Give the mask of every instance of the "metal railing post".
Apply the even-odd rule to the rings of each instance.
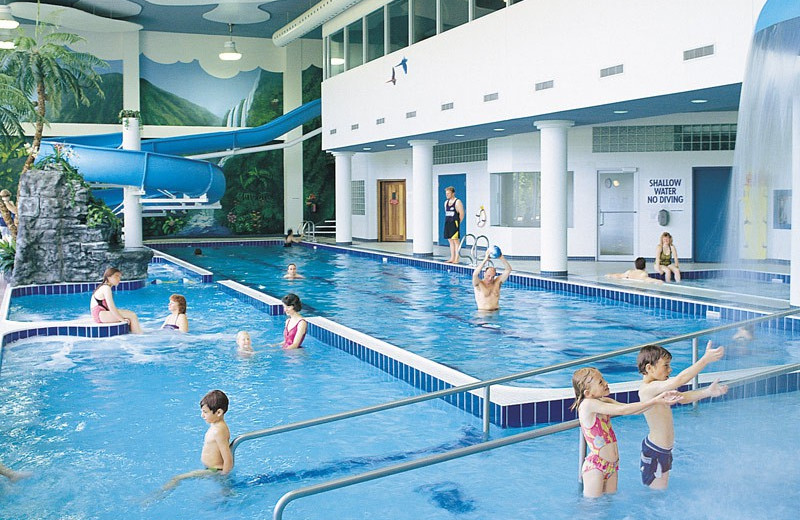
[[[699,345],[698,337],[694,337],[692,340],[692,366],[699,360],[698,353],[698,343]],[[699,373],[693,378],[692,385],[692,390],[696,390],[699,386]],[[697,409],[698,405],[698,401],[693,401],[693,408]]]
[[[484,438],[488,438],[490,427],[490,414],[491,410],[490,389],[491,385],[485,387],[484,395],[483,408],[483,430]]]

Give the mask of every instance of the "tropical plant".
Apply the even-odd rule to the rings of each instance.
[[[16,241],[12,238],[7,240],[0,240],[0,272],[7,273],[11,273],[13,270],[16,251]]]
[[[88,203],[87,219],[86,223],[89,228],[95,228],[103,226],[107,227],[111,232],[112,242],[117,242],[121,231],[122,225],[121,221],[106,204],[105,202],[90,195]]]
[[[34,105],[21,89],[15,86],[11,77],[5,74],[0,73],[0,137],[5,141],[14,137],[19,137],[23,135],[23,130],[21,125],[21,121],[31,121],[35,116],[35,109]]]
[[[62,97],[66,92],[73,96],[76,104],[88,105],[87,91],[96,91],[102,98],[102,90],[100,86],[100,77],[96,69],[108,67],[107,63],[91,54],[73,51],[69,47],[84,41],[83,37],[70,33],[58,32],[55,26],[37,21],[33,37],[22,35],[16,39],[16,50],[0,51],[0,71],[14,79],[15,86],[26,96],[35,99],[35,113],[33,119],[35,129],[31,152],[23,167],[23,173],[28,170],[33,163],[41,143],[47,105],[49,102],[55,109],[60,106]]]

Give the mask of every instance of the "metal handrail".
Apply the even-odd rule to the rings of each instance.
[[[316,227],[314,221],[303,221],[300,226],[298,235],[306,235],[310,236],[310,242],[316,242]]]
[[[800,312],[800,308],[794,308],[765,316],[672,337],[662,340],[620,349],[557,364],[482,381],[480,381],[393,401],[288,424],[249,432],[239,435],[232,440],[230,445],[233,452],[244,441],[260,438],[364,415],[426,401],[450,395],[469,391],[526,378],[634,352],[649,344],[665,345],[752,324],[786,317]],[[483,406],[483,417],[484,433],[488,433],[490,403],[485,394]]]
[[[461,250],[467,245],[467,241],[468,237],[472,237],[474,241],[477,240],[474,234],[469,233],[464,235],[459,243],[458,250],[458,255],[461,256]],[[476,259],[473,254],[474,252],[474,243],[473,246],[469,251],[471,251],[465,255],[469,260],[469,265],[472,266],[476,265]]]
[[[282,520],[283,512],[290,502],[308,496],[314,495],[389,476],[487,451],[568,430],[579,426],[579,420],[577,419],[537,429],[503,438],[449,451],[441,454],[433,455],[402,463],[293,490],[284,494],[277,502],[273,512],[273,520]],[[729,387],[738,386],[767,377],[800,370],[800,362],[776,368],[767,370],[725,382]],[[581,450],[585,451],[585,441],[581,435]]]
[[[487,250],[491,247],[489,239],[486,235],[479,235],[475,240],[472,249],[472,255],[475,260],[474,266],[478,264],[478,260],[477,251],[478,244],[481,239],[485,240],[486,244],[486,248]]]

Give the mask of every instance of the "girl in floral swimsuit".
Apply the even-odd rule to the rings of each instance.
[[[619,454],[616,436],[611,425],[610,416],[635,414],[640,413],[657,403],[674,404],[679,398],[679,393],[672,391],[663,393],[646,402],[623,404],[609,398],[609,388],[601,373],[596,368],[581,368],[574,373],[572,380],[576,398],[570,409],[577,410],[581,429],[590,452],[583,462],[582,477],[584,486],[583,493],[585,497],[598,497],[606,493],[615,493],[617,488],[619,463]]]

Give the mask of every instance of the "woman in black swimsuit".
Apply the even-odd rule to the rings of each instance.
[[[181,332],[188,332],[189,328],[186,313],[187,304],[184,296],[177,294],[172,294],[169,299],[169,303],[168,307],[171,313],[171,314],[167,316],[161,328],[164,329],[168,329],[177,330]]]

